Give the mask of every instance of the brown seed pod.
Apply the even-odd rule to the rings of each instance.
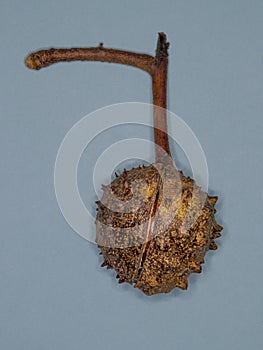
[[[201,265],[204,261],[204,256],[208,249],[217,249],[214,239],[220,236],[221,226],[216,223],[214,216],[214,206],[218,197],[210,197],[199,188],[192,179],[185,177],[182,172],[175,171],[173,165],[153,164],[143,168],[139,167],[123,173],[119,176],[108,186],[104,187],[104,194],[98,205],[98,211],[96,223],[97,231],[97,241],[104,258],[103,266],[116,270],[120,283],[127,282],[142,290],[147,295],[170,292],[174,287],[187,289],[187,277],[192,272],[201,272]],[[138,190],[142,195],[143,200],[137,199],[136,208],[134,212],[121,213],[114,210],[115,202],[120,200],[124,203],[129,202],[133,196],[132,192],[136,193],[136,186],[140,186]],[[164,193],[163,182],[168,183],[169,199]]]
[[[101,186],[104,192],[101,200],[97,202],[98,209],[96,220],[96,241],[104,258],[103,266],[116,271],[120,283],[126,282],[132,284],[148,295],[159,293],[167,293],[176,287],[187,289],[187,279],[190,273],[195,272],[200,273],[205,254],[209,249],[214,250],[218,248],[213,240],[220,236],[221,226],[216,223],[214,216],[217,197],[210,197],[198,187],[195,181],[176,169],[171,159],[167,133],[166,110],[168,52],[169,44],[164,33],[159,33],[155,57],[144,54],[105,48],[102,43],[96,48],[83,48],[42,50],[31,54],[25,59],[28,67],[37,70],[57,62],[77,60],[111,62],[129,65],[142,69],[151,75],[152,79],[154,114],[155,163],[147,166],[126,170],[108,185]]]

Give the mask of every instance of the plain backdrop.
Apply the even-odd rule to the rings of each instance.
[[[262,101],[263,55],[262,25],[263,5],[262,0],[162,0],[65,1],[0,0],[1,63],[0,68],[0,153],[1,218],[0,226],[0,350],[37,349],[76,350],[93,349],[158,349],[195,350],[248,349],[259,350],[263,348],[262,214],[263,191],[262,186],[263,165],[262,161],[263,133]],[[169,109],[182,117],[196,134],[206,154],[210,178],[210,193],[219,195],[217,221],[225,227],[217,252],[208,252],[202,274],[191,276],[188,291],[175,290],[167,295],[146,296],[128,285],[118,285],[113,273],[100,268],[101,259],[95,246],[78,236],[68,225],[61,214],[56,201],[53,184],[54,164],[58,148],[66,132],[84,115],[109,104],[128,101],[151,102],[150,77],[137,70],[110,64],[86,63],[60,64],[38,72],[28,70],[24,64],[24,57],[32,50],[49,47],[96,46],[103,40],[105,46],[154,53],[158,31],[165,31],[171,44],[169,72]],[[85,166],[80,176],[81,188],[85,189]],[[86,183],[91,184],[87,175]]]

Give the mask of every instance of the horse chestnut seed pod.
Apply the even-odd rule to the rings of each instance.
[[[103,266],[116,271],[119,283],[127,282],[138,288],[147,295],[152,295],[158,293],[167,293],[176,287],[187,289],[187,281],[189,274],[193,272],[200,273],[206,252],[210,249],[215,250],[217,246],[214,240],[220,236],[221,227],[215,220],[215,211],[214,207],[218,198],[210,196],[199,187],[194,180],[186,176],[174,166],[171,156],[167,132],[166,110],[167,106],[167,84],[168,52],[169,44],[164,33],[159,33],[155,56],[127,51],[105,48],[101,42],[98,47],[90,48],[52,49],[38,51],[30,54],[26,59],[26,64],[29,68],[37,70],[58,62],[83,61],[91,61],[110,62],[133,66],[149,73],[152,79],[153,115],[155,150],[155,162],[147,166],[143,165],[130,170],[125,170],[108,185],[103,185],[103,196],[97,203],[96,230],[96,241],[104,259]]]

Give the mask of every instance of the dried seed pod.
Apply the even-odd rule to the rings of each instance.
[[[104,192],[101,200],[97,202],[96,233],[96,241],[104,258],[102,265],[110,269],[115,269],[120,283],[127,282],[132,284],[148,295],[159,293],[167,293],[175,287],[187,289],[187,277],[192,272],[200,273],[204,257],[208,249],[215,250],[217,246],[214,240],[220,236],[221,226],[216,223],[214,216],[217,197],[210,197],[198,187],[193,179],[187,178],[174,167],[171,157],[167,133],[166,117],[168,50],[169,44],[164,33],[159,33],[155,58],[150,55],[105,48],[101,42],[97,48],[81,48],[41,50],[29,55],[26,60],[26,64],[29,68],[37,70],[58,62],[81,61],[92,61],[111,62],[133,66],[143,70],[151,75],[154,111],[153,112],[155,149],[155,163],[148,166],[139,167],[128,171],[124,169],[121,175],[116,174],[116,179],[108,185],[101,185]]]
[[[187,277],[192,272],[201,272],[201,265],[204,261],[204,256],[208,249],[217,249],[214,241],[220,234],[222,227],[217,224],[214,217],[214,208],[217,198],[208,196],[195,184],[194,180],[185,177],[182,172],[175,170],[172,164],[153,164],[147,167],[133,169],[120,175],[109,185],[102,198],[99,206],[96,220],[97,234],[96,240],[100,248],[104,258],[103,266],[115,269],[121,282],[127,282],[142,290],[147,295],[170,292],[174,287],[187,289]],[[141,196],[141,203],[136,203],[134,212],[122,213],[114,210],[115,202],[121,201],[125,204],[131,200],[132,192],[136,193],[136,186],[139,186],[139,191],[147,196]],[[164,196],[163,181],[174,183],[173,193],[169,193],[169,200]],[[189,214],[196,216],[188,226]],[[169,213],[170,219],[167,223],[167,216],[165,212]],[[154,217],[151,216],[156,205]],[[160,167],[163,171],[160,176]]]

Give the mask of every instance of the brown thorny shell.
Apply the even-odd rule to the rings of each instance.
[[[165,164],[156,163],[149,166],[138,167],[124,172],[107,186],[102,186],[104,193],[98,204],[98,211],[96,219],[96,241],[104,258],[103,266],[116,271],[119,283],[128,282],[141,290],[147,295],[152,295],[158,293],[167,293],[176,287],[187,290],[187,277],[192,272],[201,273],[201,265],[204,261],[204,257],[208,249],[214,250],[218,248],[213,240],[220,236],[221,226],[216,223],[214,216],[217,197],[210,197],[198,187],[192,179],[184,176],[181,171],[177,171],[171,163]],[[132,199],[132,206],[127,205]]]

